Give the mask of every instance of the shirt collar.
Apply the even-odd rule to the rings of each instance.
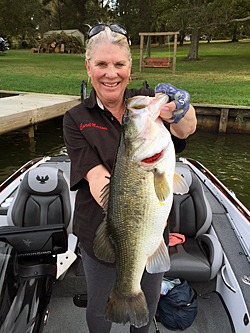
[[[98,97],[97,95],[96,97],[97,104],[103,111],[104,109],[104,107],[102,103]]]
[[[86,107],[90,108],[94,108],[96,104],[96,93],[93,87],[90,94],[90,95],[86,100],[85,98],[84,102],[86,106]]]
[[[104,110],[104,107],[99,98],[97,97],[96,92],[94,88],[92,88],[89,98],[88,98],[84,101],[86,106],[86,107],[90,108],[94,108],[96,104],[103,110]],[[129,96],[129,89],[127,88],[126,87],[124,95],[124,96],[126,100]]]

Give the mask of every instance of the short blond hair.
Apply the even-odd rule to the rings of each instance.
[[[127,55],[129,62],[131,59],[131,54],[129,45],[126,37],[122,34],[114,32],[107,26],[106,25],[105,29],[89,39],[86,43],[86,47],[85,58],[89,64],[90,61],[93,55],[96,45],[107,42],[118,45],[125,48],[126,50]]]

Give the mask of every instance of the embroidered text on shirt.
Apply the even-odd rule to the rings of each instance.
[[[88,127],[92,127],[104,130],[107,130],[107,127],[105,127],[99,126],[94,123],[93,123],[89,122],[91,123],[85,124],[81,123],[80,126],[80,128],[81,132],[84,128]]]

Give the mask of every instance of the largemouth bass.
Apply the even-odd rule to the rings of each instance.
[[[162,94],[156,97],[137,96],[127,100],[126,104],[127,108],[123,117],[122,128],[116,157],[110,180],[109,186],[104,189],[103,199],[106,216],[104,220],[97,230],[94,245],[95,254],[99,259],[109,262],[116,262],[116,281],[109,298],[106,308],[105,315],[106,319],[118,323],[124,323],[128,322],[137,327],[145,326],[148,322],[148,309],[146,300],[140,284],[145,267],[149,273],[166,272],[170,267],[170,261],[168,251],[163,238],[163,234],[172,204],[174,180],[178,194],[187,192],[188,188],[183,178],[179,176],[174,177],[175,161],[175,155],[174,146],[169,132],[165,127],[162,120],[159,116],[161,108],[168,100],[168,95]]]

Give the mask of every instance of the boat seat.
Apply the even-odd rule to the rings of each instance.
[[[62,224],[66,229],[69,224],[71,216],[71,209],[68,185],[64,177],[62,170],[51,167],[37,167],[26,173],[8,210],[7,217],[8,225],[12,225],[20,227],[41,226],[56,224]]]
[[[214,278],[218,272],[222,264],[223,254],[221,246],[217,238],[213,235],[207,233],[212,221],[212,213],[211,208],[208,202],[200,181],[196,175],[190,170],[188,166],[177,164],[176,172],[183,176],[189,186],[189,193],[182,195],[174,195],[173,205],[168,219],[169,231],[175,233],[179,233],[185,235],[185,241],[184,243],[169,247],[170,261],[171,266],[169,271],[164,274],[167,277],[181,278],[191,282],[203,282],[208,281]]]

